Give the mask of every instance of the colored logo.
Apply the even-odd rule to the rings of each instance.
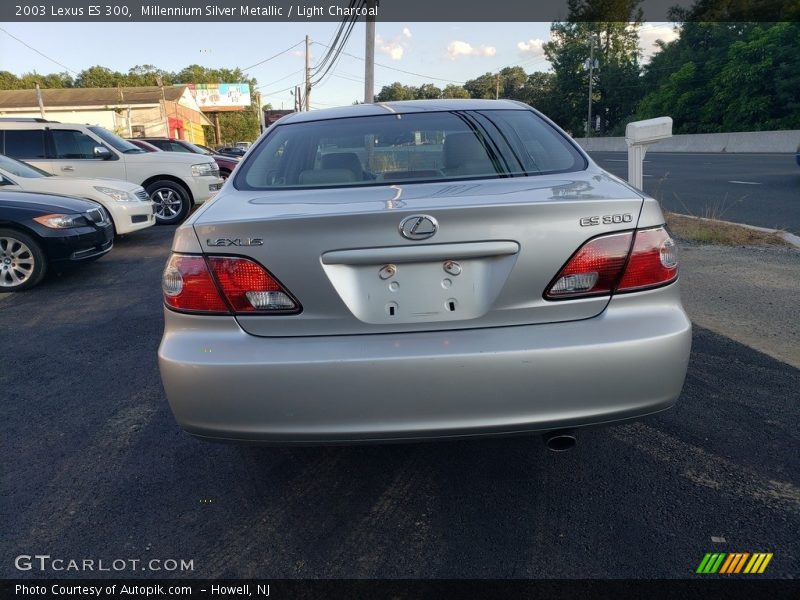
[[[763,574],[773,557],[773,553],[706,553],[696,570],[697,574]]]

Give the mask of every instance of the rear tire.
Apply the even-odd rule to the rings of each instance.
[[[155,217],[158,225],[169,225],[178,223],[184,220],[189,212],[191,203],[188,192],[180,185],[174,182],[167,180],[159,180],[147,185],[146,190],[152,200],[156,205]]]
[[[29,235],[13,229],[0,229],[0,292],[7,292],[22,291],[31,288],[39,283],[45,275],[47,268],[46,258],[38,242]]]
[[[231,172],[227,170],[221,168],[220,173],[220,178],[224,181],[226,181],[229,176],[230,176]]]

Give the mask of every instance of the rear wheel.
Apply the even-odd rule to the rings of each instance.
[[[190,208],[190,199],[187,191],[180,185],[174,182],[165,180],[161,180],[150,184],[145,188],[151,199],[155,204],[155,217],[158,224],[168,225],[181,222],[188,215]]]
[[[44,254],[36,240],[29,235],[15,230],[7,229],[0,229],[0,292],[21,291],[32,287],[39,283],[46,273],[46,262]]]
[[[221,168],[220,173],[220,177],[224,182],[230,176],[231,172],[227,170]]]

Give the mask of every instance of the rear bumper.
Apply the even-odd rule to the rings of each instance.
[[[286,443],[318,443],[405,440],[526,432],[592,425],[640,417],[672,406],[682,390],[691,346],[691,325],[681,306],[676,284],[662,289],[616,297],[599,317],[576,322],[453,331],[350,336],[259,338],[243,332],[232,317],[197,317],[166,311],[166,329],[159,351],[160,371],[170,405],[179,425],[194,435],[218,439]]]

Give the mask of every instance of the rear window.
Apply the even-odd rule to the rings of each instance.
[[[280,125],[254,150],[240,169],[234,184],[241,189],[259,189],[355,186],[446,180],[524,176],[582,170],[587,166],[583,157],[563,135],[530,110],[490,110],[486,111],[412,113],[338,119]]]

